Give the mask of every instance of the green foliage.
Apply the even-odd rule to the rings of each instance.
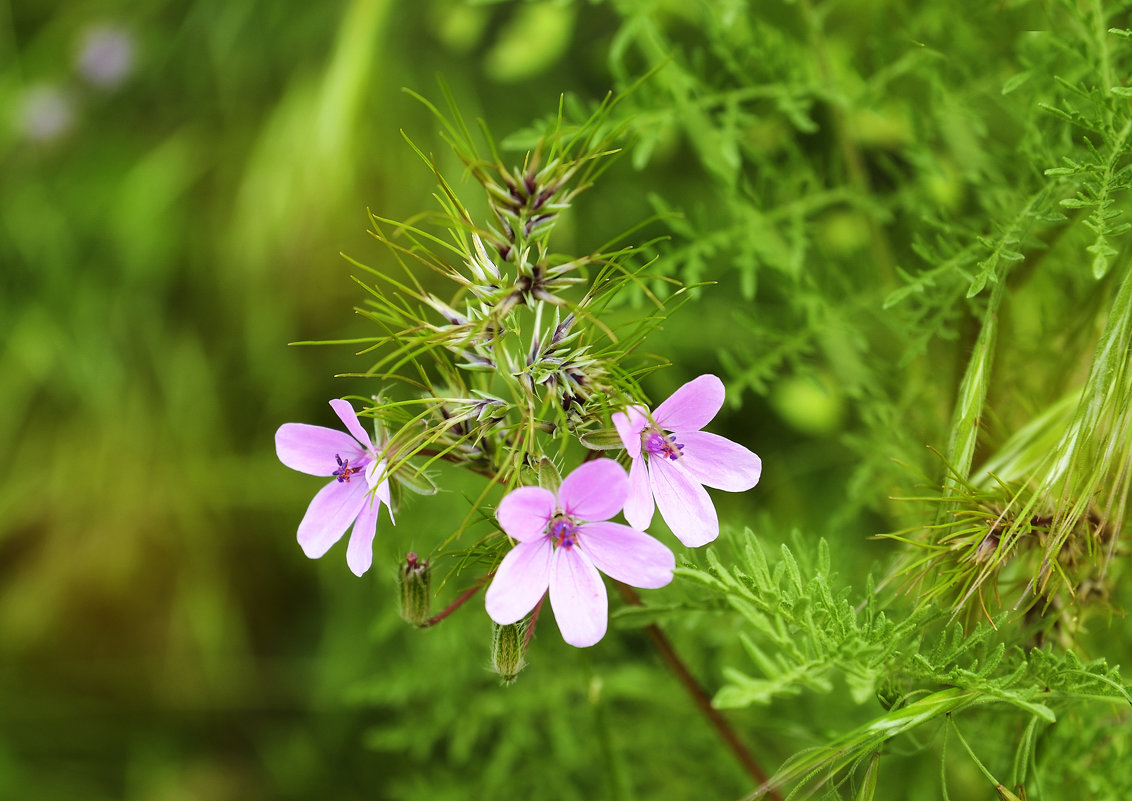
[[[737,634],[758,677],[737,668],[725,668],[726,682],[713,699],[718,708],[744,708],[806,693],[832,696],[844,684],[854,718],[868,720],[829,742],[789,758],[753,798],[782,787],[794,794],[810,792],[827,783],[842,785],[853,774],[862,773],[861,786],[877,782],[877,755],[890,753],[890,742],[898,738],[932,739],[943,720],[984,727],[1002,718],[1003,707],[1014,712],[1025,735],[1015,742],[1000,742],[988,752],[999,757],[1015,749],[1015,785],[1030,781],[1034,730],[1054,724],[1073,729],[1077,736],[1096,736],[1102,726],[1083,725],[1081,711],[1090,716],[1096,703],[1127,720],[1132,698],[1117,669],[1098,658],[1084,663],[1073,650],[1017,646],[1013,629],[982,625],[969,632],[957,623],[946,624],[943,607],[903,610],[895,598],[884,602],[869,580],[863,599],[854,605],[849,602],[850,590],[836,584],[828,544],[820,540],[813,567],[802,568],[789,547],[781,546],[779,559],[770,564],[760,544],[748,530],[740,561],[727,567],[709,550],[706,570],[686,568],[680,573],[708,590],[702,604],[728,606],[744,622]],[[1105,753],[1116,772],[1120,749]],[[875,714],[877,700],[887,711]],[[1044,759],[1038,772],[1050,768]]]
[[[9,6],[5,13],[0,144],[0,448],[0,797],[41,799],[572,798],[700,798],[1069,799],[1132,797],[1125,621],[1132,447],[1132,123],[1130,2],[1118,0],[904,3],[893,0],[608,0],[525,2],[343,0],[328,4],[163,2]],[[541,626],[512,685],[491,672],[493,634],[478,596],[439,625],[419,629],[400,620],[396,571],[408,549],[449,548],[431,578],[431,607],[413,596],[415,624],[473,586],[497,551],[486,480],[452,466],[509,458],[483,436],[559,410],[571,365],[601,365],[611,378],[572,424],[583,446],[617,457],[618,437],[600,420],[624,402],[711,370],[727,380],[729,405],[712,429],[759,451],[767,472],[753,494],[713,493],[725,531],[707,555],[684,554],[678,580],[639,606],[612,596],[611,633],[593,650],[570,649]],[[363,398],[387,436],[413,426],[429,435],[404,439],[397,526],[381,525],[372,573],[355,582],[339,556],[308,563],[293,538],[312,485],[278,466],[269,440],[281,421],[331,423],[326,398]],[[496,355],[475,338],[495,322],[481,307],[510,297],[525,262],[586,280],[547,287],[541,319],[517,306],[505,332],[520,353],[535,349],[530,395],[503,393],[481,360]],[[77,50],[97,11],[135,37],[134,72],[112,91],[84,79]],[[659,631],[771,780],[761,789],[654,652]],[[491,298],[472,294],[470,264],[484,269],[476,241],[511,272]],[[552,484],[566,461],[559,450],[516,468],[514,480]],[[529,174],[553,191],[550,225],[523,186]],[[439,72],[449,88],[435,110],[424,104]],[[537,456],[553,438],[543,430],[516,453]],[[500,256],[508,227],[527,259]],[[576,339],[551,341],[573,311]],[[335,348],[284,348],[292,340],[344,343]],[[422,399],[428,381],[451,390]]]

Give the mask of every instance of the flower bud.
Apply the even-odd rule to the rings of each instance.
[[[423,626],[430,620],[430,567],[428,561],[420,561],[416,553],[410,551],[400,569],[399,577],[401,593],[399,614],[406,622],[418,626]]]
[[[529,623],[527,619],[514,624],[502,625],[492,622],[492,631],[491,656],[493,670],[500,676],[504,684],[510,684],[514,682],[518,674],[525,666],[526,634]]]

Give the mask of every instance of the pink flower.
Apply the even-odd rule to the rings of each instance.
[[[488,615],[500,625],[515,623],[532,610],[548,590],[554,615],[565,642],[578,647],[592,646],[604,636],[607,625],[607,595],[599,570],[616,580],[641,588],[658,588],[671,582],[675,561],[673,553],[655,538],[623,524],[604,522],[622,510],[629,484],[624,469],[611,459],[600,459],[581,465],[564,479],[557,493],[538,487],[520,487],[503,498],[495,514],[504,531],[518,543],[501,562],[485,598]]]
[[[761,459],[750,450],[727,439],[701,430],[720,410],[725,396],[724,385],[718,377],[707,373],[683,385],[651,414],[644,406],[629,406],[625,412],[612,414],[612,420],[631,459],[628,496],[624,510],[626,520],[635,528],[644,529],[651,523],[655,504],[667,524],[684,545],[694,548],[714,540],[719,534],[718,516],[704,486],[735,492],[748,490],[758,483],[761,473]]]
[[[361,577],[370,567],[378,513],[382,503],[389,507],[391,495],[387,479],[378,480],[385,471],[385,464],[349,402],[338,398],[329,402],[350,434],[321,426],[293,423],[284,424],[275,433],[277,456],[283,464],[298,471],[317,476],[334,476],[333,480],[316,494],[298,528],[298,541],[309,558],[321,558],[352,524],[353,528],[347,550],[347,562],[352,572]]]

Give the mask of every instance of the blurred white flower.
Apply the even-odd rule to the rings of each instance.
[[[47,142],[57,139],[68,131],[74,123],[75,111],[73,102],[60,86],[48,84],[42,84],[31,87],[26,91],[18,109],[16,122],[19,129],[26,138],[38,142]]]
[[[117,87],[130,75],[134,64],[135,46],[133,37],[122,28],[104,24],[90,27],[83,36],[76,58],[76,66],[83,79],[96,88],[109,90]]]

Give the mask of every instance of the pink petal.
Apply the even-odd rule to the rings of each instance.
[[[641,451],[641,433],[648,426],[647,411],[644,406],[629,406],[624,413],[614,413],[611,417],[613,423],[627,452],[631,459],[636,459]]]
[[[372,440],[361,424],[352,406],[348,401],[341,399],[336,399],[329,402],[335,412],[351,434],[366,449],[372,452],[373,448]]]
[[[547,525],[556,512],[556,501],[554,493],[539,487],[521,487],[511,492],[501,500],[496,512],[496,516],[503,530],[512,538],[521,542],[527,542],[543,536]]]
[[[747,448],[723,437],[707,432],[698,431],[679,434],[679,441],[684,447],[679,460],[691,477],[704,485],[727,491],[738,492],[750,489],[757,484],[761,475],[761,459]]]
[[[630,525],[639,530],[646,530],[651,523],[654,511],[654,502],[647,469],[645,457],[641,456],[633,459],[629,474],[629,490],[623,513]]]
[[[325,427],[298,423],[286,423],[277,430],[275,438],[278,459],[287,467],[310,475],[331,476],[339,467],[335,459],[336,453],[344,460],[356,461],[367,454],[353,438],[343,432]]]
[[[607,520],[622,510],[628,493],[628,479],[624,470],[616,461],[605,457],[583,464],[571,472],[563,481],[558,491],[558,499],[565,513],[580,520],[592,521]]]
[[[596,643],[604,636],[607,627],[608,605],[606,590],[597,569],[575,546],[555,550],[550,575],[549,592],[552,609],[561,634],[566,642],[577,647],[587,647]]]
[[[513,548],[504,558],[497,569],[494,579],[485,594],[485,603],[488,614],[498,624],[507,625],[518,621],[531,611],[548,588],[550,576],[551,562],[554,551],[549,538],[542,538],[536,541],[521,543]]]
[[[653,418],[661,428],[676,432],[695,431],[700,429],[714,418],[722,406],[725,395],[724,385],[718,377],[706,373],[684,384],[678,389],[654,411]]]
[[[692,478],[679,466],[679,462],[672,462],[666,459],[656,459],[649,462],[650,481],[658,509],[675,536],[687,547],[699,547],[717,538],[719,531],[717,514],[706,490]]]
[[[672,580],[675,561],[673,553],[656,538],[624,525],[608,522],[599,522],[580,526],[578,530],[578,543],[597,569],[614,579],[639,588],[658,588],[666,585]]]
[[[376,531],[377,518],[381,505],[379,500],[367,494],[363,502],[362,508],[355,521],[347,549],[347,563],[353,573],[360,577],[370,568],[372,561],[372,546]]]
[[[391,523],[395,523],[392,506],[391,499],[390,485],[388,479],[381,481],[377,486],[375,492],[377,499],[384,503],[388,510]],[[380,475],[385,470],[385,463],[381,462],[379,467],[376,471],[376,475]]]
[[[342,483],[336,480],[323,487],[312,500],[298,528],[298,540],[308,558],[320,558],[332,545],[339,540],[361,511],[368,488],[364,481],[354,480]]]

